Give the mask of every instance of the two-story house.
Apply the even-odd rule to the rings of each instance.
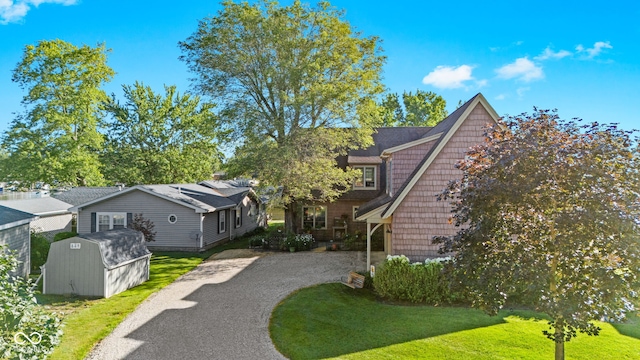
[[[451,180],[461,177],[461,171],[455,168],[455,164],[464,157],[469,148],[484,141],[484,128],[495,123],[500,118],[480,92],[434,127],[379,128],[373,137],[374,145],[366,149],[353,151],[347,156],[338,160],[340,166],[361,169],[362,176],[355,181],[353,188],[333,203],[311,204],[302,208],[302,227],[310,229],[318,240],[340,240],[346,232],[352,234],[360,231],[367,239],[367,255],[369,265],[372,237],[379,236],[385,253],[395,255],[404,254],[414,261],[422,261],[427,258],[438,256],[438,246],[431,243],[433,236],[453,235],[457,230],[449,221],[451,209],[449,202],[437,201],[437,197]]]

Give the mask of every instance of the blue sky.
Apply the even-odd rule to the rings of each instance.
[[[481,91],[500,115],[532,112],[533,107],[557,109],[562,118],[578,117],[588,121],[617,122],[625,129],[640,128],[640,3],[614,0],[605,3],[592,1],[456,1],[446,2],[416,1],[334,0],[331,4],[346,11],[345,19],[365,35],[378,35],[383,41],[382,46],[388,59],[384,69],[384,82],[390,92],[414,91],[418,89],[437,92],[447,100],[449,112],[453,111],[460,100],[464,101]],[[11,79],[11,72],[20,60],[25,46],[41,40],[58,38],[78,45],[104,43],[111,49],[107,63],[118,73],[104,89],[122,99],[121,85],[141,81],[161,93],[163,84],[177,85],[179,91],[189,91],[190,75],[184,63],[177,59],[181,54],[177,44],[196,30],[198,20],[215,14],[221,8],[218,1],[184,1],[56,0],[0,0],[0,133],[7,129],[16,112],[21,110],[20,102],[23,92]]]

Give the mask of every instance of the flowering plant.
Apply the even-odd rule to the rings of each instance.
[[[288,250],[291,248],[295,248],[296,251],[305,250],[310,250],[315,240],[311,234],[291,234],[281,240],[281,250]]]

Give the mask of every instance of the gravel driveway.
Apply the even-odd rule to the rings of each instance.
[[[146,300],[94,349],[86,359],[284,359],[271,342],[268,331],[268,325],[272,309],[286,296],[297,289],[324,282],[338,281],[352,270],[362,270],[366,267],[361,255],[354,252],[300,252],[296,253],[279,253],[251,257],[224,259],[224,252],[216,259],[204,262],[194,269]]]

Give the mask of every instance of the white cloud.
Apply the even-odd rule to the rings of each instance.
[[[484,79],[480,80],[477,80],[475,83],[477,88],[481,88],[487,86],[488,84],[488,80]]]
[[[520,98],[521,100],[525,93],[526,92],[530,90],[530,87],[521,87],[516,90],[516,94],[517,93],[519,100]]]
[[[554,59],[561,59],[565,57],[573,55],[572,54],[572,53],[566,50],[561,50],[557,52],[555,52],[549,47],[547,47],[541,54],[533,58],[536,60],[543,61],[541,60]]]
[[[516,79],[520,80],[527,82],[543,78],[544,74],[542,68],[531,61],[525,57],[516,59],[514,63],[508,64],[501,67],[495,70],[499,77],[507,79],[518,78]]]
[[[609,43],[611,42],[607,42],[597,41],[599,42],[595,42],[593,48],[585,48],[584,46],[580,44],[576,46],[576,51],[580,53],[582,52],[586,52],[587,54],[587,58],[591,59],[600,54],[603,50],[604,49],[611,49],[614,47]]]
[[[450,89],[464,87],[464,82],[469,81],[474,79],[471,75],[473,67],[468,65],[462,65],[457,67],[447,66],[438,66],[426,76],[422,80],[423,84],[432,85],[437,88],[444,89]]]
[[[507,96],[504,94],[500,94],[496,96],[495,99],[496,100],[504,100]]]
[[[0,24],[6,24],[19,21],[23,19],[32,6],[37,7],[44,3],[61,4],[67,6],[76,4],[78,0],[7,0],[0,0]]]

